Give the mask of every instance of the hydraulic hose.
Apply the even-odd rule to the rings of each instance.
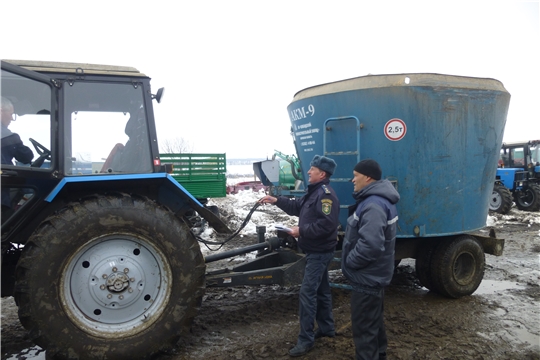
[[[200,242],[204,244],[209,250],[214,251],[221,249],[221,247],[231,240],[237,236],[244,227],[248,224],[250,219],[252,215],[255,211],[261,204],[262,203],[256,202],[241,225],[239,229],[238,229],[228,238],[222,242],[216,242],[205,240],[198,236],[192,233],[197,239]],[[210,248],[208,245],[219,245],[219,247],[215,249]]]

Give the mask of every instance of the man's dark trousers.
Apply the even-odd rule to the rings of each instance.
[[[335,333],[333,314],[332,316],[332,298],[328,274],[328,267],[334,256],[334,251],[324,253],[310,253],[306,254],[306,263],[304,276],[300,291],[300,303],[299,307],[300,325],[300,332],[297,342],[305,346],[310,346],[314,344],[314,323],[316,319],[319,329],[324,333]]]
[[[383,309],[384,289],[372,289],[364,291],[359,291],[353,290],[351,294],[351,315],[353,338],[356,350],[355,360],[370,360],[379,359],[379,353],[385,353],[387,348],[387,339],[383,317]]]

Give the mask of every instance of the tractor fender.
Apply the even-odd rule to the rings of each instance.
[[[71,177],[64,177],[46,197],[45,201],[51,203],[64,192],[68,192],[72,189],[78,189],[80,194],[80,188],[88,189],[90,195],[92,188],[99,189],[115,190],[136,193],[142,191],[146,191],[142,194],[153,199],[166,206],[175,213],[183,215],[189,210],[194,210],[206,220],[217,232],[230,234],[232,232],[218,216],[208,209],[194,197],[178,182],[169,174],[165,173],[150,173],[148,174],[135,174],[96,176],[95,175]]]

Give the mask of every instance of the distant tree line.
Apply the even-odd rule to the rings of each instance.
[[[161,141],[159,146],[160,150],[160,153],[166,154],[170,154],[193,153],[193,145],[188,141],[180,137],[172,139],[165,139]]]

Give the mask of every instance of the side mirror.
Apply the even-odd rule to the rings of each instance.
[[[154,99],[159,103],[160,103],[163,96],[164,90],[163,86],[162,88],[158,89],[157,94],[153,95],[152,94],[152,99]]]

